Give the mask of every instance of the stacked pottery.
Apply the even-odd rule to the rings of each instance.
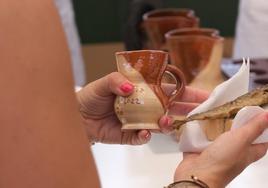
[[[199,25],[199,18],[195,16],[195,14],[193,10],[187,9],[157,9],[159,10],[154,10],[147,13],[143,15],[143,26],[145,30],[147,36],[149,40],[148,48],[151,49],[155,49],[166,50],[165,39],[165,33],[166,33],[171,30],[175,29],[193,27],[198,27]]]
[[[215,29],[201,28],[187,28],[185,29],[181,29],[173,30],[169,32],[165,35],[167,43],[167,47],[170,54],[171,59],[171,63],[176,66],[182,70],[185,76],[187,84],[191,84],[191,85],[202,89],[211,90],[217,85],[223,81],[221,73],[221,62],[223,51],[223,43],[224,39],[219,35],[219,31]]]
[[[215,29],[201,28],[189,28],[185,29],[172,30],[165,35],[167,42],[167,44],[171,59],[171,63],[182,70],[185,76],[187,84],[188,84],[194,87],[211,91],[218,85],[224,81],[222,77],[221,68],[221,63],[223,51],[223,45],[224,39],[219,35],[219,31]],[[219,120],[215,120],[206,124],[202,128],[208,140],[212,140],[216,139],[219,135],[226,131],[230,129],[231,123],[230,121]]]

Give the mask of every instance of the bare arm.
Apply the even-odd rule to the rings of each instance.
[[[0,124],[0,187],[41,188],[68,188],[99,187],[97,175],[85,133],[81,124],[73,88],[68,50],[58,16],[51,0],[0,0]]]

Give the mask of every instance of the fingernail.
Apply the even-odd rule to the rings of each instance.
[[[164,125],[167,126],[169,122],[169,118],[167,117],[165,117]]]
[[[148,140],[149,139],[151,134],[150,133],[149,131],[145,136],[145,139]]]
[[[173,120],[172,119],[172,118],[167,116],[165,120],[165,124],[166,126],[170,126],[171,125]]]
[[[132,91],[134,87],[132,84],[128,83],[125,83],[120,86],[121,91],[125,92],[123,93],[128,93]]]

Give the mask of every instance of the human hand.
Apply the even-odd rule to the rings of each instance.
[[[79,104],[79,109],[82,116],[83,121],[85,125],[87,135],[90,141],[95,142],[107,143],[114,144],[123,144],[138,145],[143,144],[149,141],[151,136],[149,131],[145,130],[124,132],[121,131],[121,124],[116,115],[114,111],[114,102],[116,95],[123,96],[129,96],[133,91],[134,87],[122,74],[115,72],[89,84],[78,92],[77,91],[77,96]]]
[[[186,87],[185,91],[184,92],[180,98],[177,98],[170,107],[168,111],[168,116],[165,116],[161,117],[160,122],[159,121],[163,133],[169,133],[173,131],[171,130],[174,130],[173,124],[174,116],[184,116],[186,115],[203,102],[208,98],[209,94],[207,91],[202,90],[190,87]],[[167,93],[171,93],[175,89],[175,85],[171,84],[165,84],[164,83],[163,88]]]
[[[223,134],[218,138],[206,149],[200,154],[196,153],[185,153],[184,158],[177,168],[175,173],[174,180],[177,181],[184,179],[188,179],[192,175],[197,176],[201,180],[205,182],[211,187],[225,187],[229,183],[247,167],[247,166],[263,157],[266,153],[268,148],[268,143],[252,145],[253,141],[259,136],[260,136],[265,129],[268,128],[268,113],[264,113],[257,116],[252,119],[244,126],[240,128],[227,132]]]
[[[123,132],[121,130],[121,124],[114,111],[114,102],[116,95],[123,96],[127,96],[131,94],[134,88],[134,86],[123,76],[119,73],[116,72],[108,75],[96,81],[89,84],[78,92],[77,91],[77,96],[79,104],[79,107],[89,140],[93,142],[100,142],[105,143],[138,145],[147,143],[150,140],[151,134],[148,130],[144,130]],[[170,114],[176,113],[183,114],[187,113],[198,104],[195,102],[203,101],[207,97],[207,93],[196,90],[187,87],[181,98],[182,102],[177,102],[181,99],[178,98],[174,103],[170,110]],[[160,131],[166,133],[172,130],[172,119],[166,115],[159,121]],[[164,89],[168,92],[174,90],[175,86],[170,84],[164,86]]]

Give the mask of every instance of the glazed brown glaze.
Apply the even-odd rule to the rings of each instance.
[[[223,43],[223,38],[219,36],[219,31],[214,29],[198,28],[189,28],[185,29],[179,29],[173,30],[169,32],[165,35],[167,42],[168,49],[170,53],[171,59],[171,63],[181,69],[185,75],[187,83],[189,83],[209,64],[214,67],[214,71],[220,72],[220,61],[222,57]]]
[[[171,30],[180,28],[197,27],[199,26],[199,18],[195,16],[194,11],[189,9],[157,9],[159,10],[154,10],[144,14],[143,19],[143,25],[150,42],[150,44],[149,48],[152,49],[163,49],[165,45],[165,33],[166,33]]]
[[[167,65],[168,53],[161,51],[141,50],[139,51],[129,51],[116,53],[118,71],[128,78],[135,86],[135,90],[133,94],[128,97],[117,97],[115,104],[115,111],[119,119],[123,125],[123,129],[158,129],[158,120],[167,110],[169,106],[174,100],[177,97],[183,93],[185,86],[185,81],[183,75],[179,69],[170,65]],[[177,84],[175,91],[169,96],[161,89],[161,81],[165,72],[172,74]]]
[[[145,81],[154,92],[155,93],[165,109],[166,109],[174,99],[174,98],[178,97],[178,94],[181,94],[184,87],[184,76],[180,70],[167,64],[168,57],[168,53],[162,51],[150,50],[141,50],[139,51],[129,51],[116,53],[116,55],[123,55],[125,59],[131,66],[133,68],[141,74]],[[165,71],[172,73],[178,82],[176,90],[179,90],[176,94],[171,96],[167,96],[163,91],[161,87],[161,81]]]

